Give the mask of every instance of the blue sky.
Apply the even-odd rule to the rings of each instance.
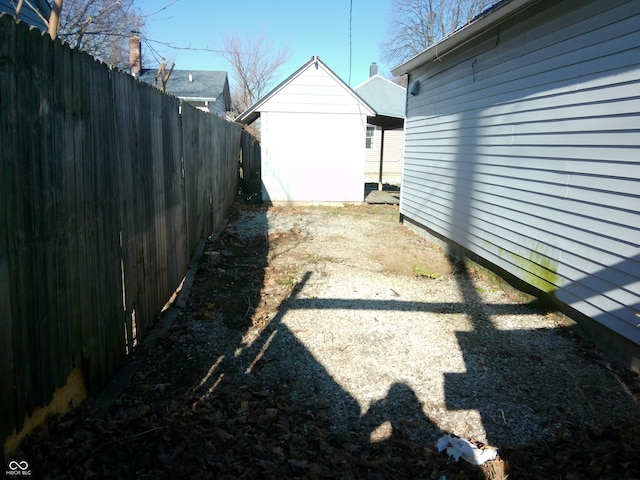
[[[350,62],[349,22],[350,0],[178,0],[144,0],[137,3],[143,15],[149,15],[168,5],[166,9],[147,18],[145,37],[184,48],[201,48],[218,49],[222,48],[225,35],[233,32],[254,37],[260,34],[271,41],[275,48],[289,45],[292,57],[278,72],[276,84],[291,74],[315,54],[343,80],[354,88],[368,78],[371,62],[378,62],[380,73],[388,75],[393,65],[386,65],[380,59],[380,45],[387,31],[387,17],[390,11],[390,0],[352,0],[351,67]],[[160,44],[151,42],[156,53],[176,62],[175,69],[220,70],[230,71],[229,64],[216,53],[204,51],[172,49]],[[143,43],[143,68],[154,68],[158,62],[146,43]]]

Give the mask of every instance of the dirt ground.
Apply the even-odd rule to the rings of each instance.
[[[230,213],[227,228],[206,246],[186,307],[144,361],[139,371],[103,417],[94,416],[92,400],[63,418],[56,419],[27,438],[21,452],[37,478],[276,478],[575,479],[640,479],[640,382],[637,376],[613,365],[574,329],[527,300],[500,289],[399,224],[397,206],[382,205],[329,208],[266,208],[236,204]],[[498,450],[496,459],[478,467],[436,450],[436,441],[447,433],[466,439],[481,449]]]

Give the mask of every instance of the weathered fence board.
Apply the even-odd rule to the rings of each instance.
[[[71,339],[70,319],[74,317],[71,308],[71,298],[68,220],[71,203],[67,192],[73,191],[70,187],[69,158],[74,153],[70,149],[73,144],[72,139],[71,116],[67,112],[66,106],[71,104],[69,88],[64,88],[64,82],[71,80],[71,50],[51,47],[53,53],[51,86],[52,84],[52,109],[53,115],[52,122],[57,128],[53,128],[52,157],[57,159],[56,182],[58,193],[56,197],[57,206],[56,219],[56,265],[57,277],[55,281],[56,288],[54,292],[57,299],[57,322],[51,322],[56,336],[58,349],[57,358],[58,358],[55,384],[59,385],[65,380],[67,373],[73,368],[73,345]]]
[[[5,15],[0,17],[0,272],[0,436],[4,440],[38,406],[46,405],[76,366],[85,371],[90,392],[97,394],[152,326],[160,310],[184,277],[189,259],[198,242],[212,234],[220,225],[237,192],[241,126],[199,111],[161,92],[33,30]]]
[[[35,160],[39,153],[38,137],[34,134],[42,128],[38,123],[38,115],[40,107],[36,90],[38,69],[35,45],[39,38],[32,35],[24,35],[23,40],[16,42],[15,51],[16,73],[16,157],[13,164],[14,175],[13,192],[10,198],[14,199],[14,205],[10,209],[9,226],[15,226],[17,233],[9,242],[13,292],[15,300],[12,304],[14,308],[13,323],[16,382],[17,410],[19,417],[23,417],[27,412],[36,406],[34,399],[43,396],[40,379],[39,358],[38,306],[40,295],[35,295],[37,286],[37,268],[40,252],[36,252],[38,234],[35,217],[41,207],[39,198],[34,192],[40,181]],[[21,34],[24,30],[20,24],[16,28],[16,34]]]
[[[11,428],[17,427],[18,416],[15,391],[13,387],[16,383],[15,375],[13,330],[14,320],[12,316],[14,308],[12,291],[13,279],[10,263],[11,254],[7,227],[14,211],[8,206],[14,204],[13,165],[8,164],[17,160],[16,125],[16,83],[15,44],[16,40],[15,23],[4,21],[0,30],[0,102],[0,124],[0,141],[2,160],[0,164],[0,383],[0,407],[5,418],[0,425],[0,438],[4,438]]]
[[[134,172],[135,165],[131,162],[115,161],[119,183],[118,209],[120,213],[121,226],[120,233],[121,275],[123,279],[135,278],[131,271],[134,267],[135,252],[133,248],[135,236],[135,210],[134,206],[136,195]],[[115,103],[115,119],[120,136],[116,141],[114,158],[118,159],[131,158],[139,158],[138,137],[140,129],[139,114],[139,96],[135,95],[134,84],[123,76],[115,75],[113,80],[115,91],[120,92],[119,101]],[[133,350],[134,333],[132,320],[134,299],[137,295],[137,283],[126,279],[123,283],[122,289],[124,317],[123,322],[123,328],[125,351],[129,353]]]
[[[40,157],[35,160],[40,174],[41,183],[38,187],[41,191],[42,206],[38,211],[38,229],[41,233],[36,246],[38,261],[36,291],[41,292],[38,315],[41,320],[39,327],[40,344],[42,353],[40,357],[41,387],[43,392],[54,390],[59,383],[61,375],[59,362],[51,362],[45,365],[48,359],[60,357],[57,324],[52,314],[59,311],[57,288],[58,284],[57,253],[58,222],[57,201],[60,190],[58,183],[57,173],[60,169],[60,158],[54,154],[55,128],[53,112],[53,89],[40,89],[39,95],[40,111],[40,140],[41,144]],[[53,81],[53,55],[52,42],[40,36],[36,48],[40,53],[38,84],[43,85],[51,85]]]
[[[184,164],[185,186],[188,209],[187,213],[188,247],[191,252],[201,238],[206,238],[213,233],[223,220],[225,211],[237,194],[238,180],[238,168],[240,137],[241,130],[239,125],[230,123],[216,116],[206,114],[195,109],[183,109],[182,117],[183,125]],[[215,161],[216,158],[229,158],[234,160],[225,163]]]

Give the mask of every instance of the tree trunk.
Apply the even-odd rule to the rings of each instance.
[[[52,5],[52,9],[51,14],[49,19],[48,32],[52,40],[56,38],[58,34],[58,29],[59,29],[61,13],[63,4],[63,0],[54,0]]]

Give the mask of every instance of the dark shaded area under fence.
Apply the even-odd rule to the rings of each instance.
[[[241,151],[242,155],[240,177],[240,187],[241,193],[245,200],[255,203],[262,203],[261,164],[261,147],[259,142],[248,132],[243,130],[241,140]]]
[[[47,404],[75,366],[83,369],[91,395],[103,387],[150,328],[162,306],[180,284],[196,244],[219,227],[238,190],[241,126],[205,113],[105,65],[6,16],[0,16],[0,284],[0,438],[4,441],[14,428],[19,431],[24,420],[36,407]],[[253,147],[242,158],[249,163],[258,148],[248,138],[244,143]]]

